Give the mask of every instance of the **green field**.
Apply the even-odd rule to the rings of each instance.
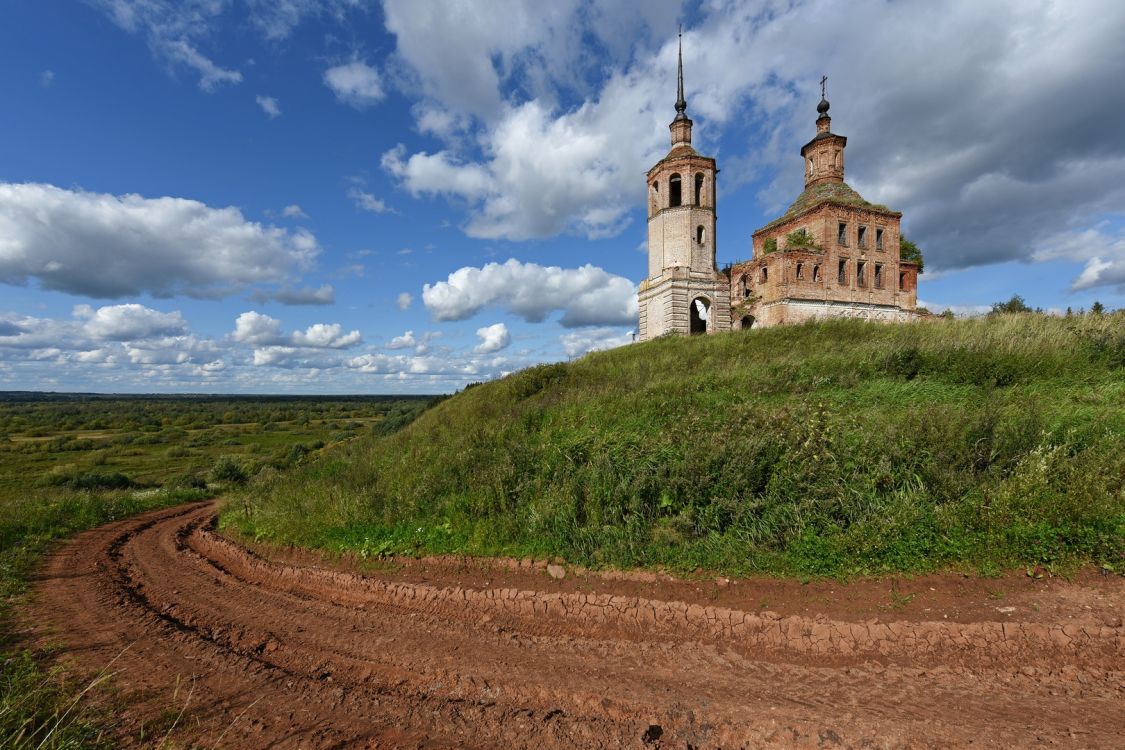
[[[224,527],[254,538],[368,555],[434,552],[552,556],[587,565],[834,576],[956,568],[986,573],[1024,565],[1062,570],[1090,562],[1121,571],[1125,549],[1125,313],[1061,317],[1027,314],[885,326],[847,320],[692,338],[667,338],[587,356],[573,363],[539,366],[465,391],[435,406],[403,431],[384,437],[370,436],[324,452],[283,477],[261,476],[223,516]]]
[[[263,473],[275,475],[315,458],[318,453],[368,434],[389,432],[409,421],[430,403],[432,397],[305,397],[115,396],[0,392],[0,748],[114,747],[109,706],[94,709],[87,701],[74,702],[85,687],[50,665],[50,655],[25,651],[12,614],[26,595],[29,577],[51,546],[75,532],[149,510],[210,496]]]

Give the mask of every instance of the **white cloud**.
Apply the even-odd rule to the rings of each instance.
[[[327,324],[319,323],[308,327],[304,332],[297,331],[292,334],[292,342],[298,346],[320,348],[348,348],[361,342],[362,338],[359,330],[353,330],[345,334],[340,324]]]
[[[406,292],[401,292],[396,299],[396,305],[401,312],[409,309],[413,301],[413,296]]]
[[[185,333],[188,325],[179,311],[165,313],[137,304],[133,303],[102,307],[91,313],[85,325],[86,331],[95,338],[103,340],[122,341],[129,341],[157,336],[172,336]],[[76,310],[80,317],[85,317],[86,305]]]
[[[236,321],[235,331],[230,335],[234,341],[254,345],[265,345],[278,344],[285,340],[282,334],[280,321],[269,316],[253,311],[248,311],[239,315]]]
[[[320,250],[314,235],[304,230],[291,231],[246,220],[237,208],[213,208],[197,201],[170,197],[150,199],[133,194],[120,196],[64,189],[49,185],[0,183],[0,282],[22,285],[35,278],[42,288],[98,298],[116,298],[147,293],[157,297],[184,295],[200,298],[224,297],[252,284],[284,281],[290,274],[309,269]]]
[[[599,327],[564,333],[559,339],[564,351],[568,357],[580,356],[589,352],[619,347],[632,342],[634,330],[622,330],[618,328],[608,327]]]
[[[464,267],[450,274],[447,280],[423,286],[423,302],[436,320],[463,320],[490,306],[500,307],[530,322],[540,322],[557,309],[563,312],[560,322],[565,327],[634,323],[638,313],[635,285],[629,280],[588,264],[575,269],[542,266],[510,259],[503,264],[490,263],[480,268]]]
[[[364,62],[355,59],[355,61],[330,68],[324,74],[324,82],[333,92],[339,101],[359,109],[371,106],[379,102],[385,96],[378,71]]]
[[[408,330],[402,335],[394,337],[386,344],[386,348],[394,350],[397,349],[412,348],[416,346],[418,342],[415,338],[412,330]]]
[[[263,111],[272,119],[281,115],[281,111],[277,99],[273,97],[258,95],[256,101]]]
[[[344,334],[341,324],[313,324],[303,331],[296,331],[288,335],[283,334],[280,321],[270,316],[253,311],[241,313],[236,320],[235,329],[229,337],[234,341],[261,347],[304,348],[347,348],[362,342],[362,337],[357,329]]]
[[[509,332],[505,324],[501,322],[490,326],[479,328],[476,333],[481,340],[481,343],[475,347],[474,351],[479,354],[484,354],[496,352],[509,346],[511,341]]]
[[[348,188],[347,195],[353,201],[357,208],[373,213],[380,214],[390,212],[394,210],[387,206],[383,200],[377,198],[372,194],[364,191],[357,187]]]
[[[1087,290],[1099,287],[1115,287],[1125,293],[1125,229],[1118,229],[1115,235],[1108,232],[1105,223],[1083,231],[1062,232],[1047,238],[1037,246],[1032,256],[1034,261],[1066,260],[1083,263],[1083,269],[1070,285],[1073,291]]]
[[[282,216],[286,218],[308,219],[309,217],[298,204],[292,204],[285,207],[282,211]]]

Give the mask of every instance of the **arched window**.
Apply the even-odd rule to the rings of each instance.
[[[753,327],[755,320],[754,316],[750,315],[746,315],[741,318],[741,330],[747,330]]]
[[[709,314],[710,303],[706,298],[700,297],[696,297],[692,302],[690,306],[690,333],[693,335],[706,333]]]
[[[808,157],[807,172],[808,176],[812,176],[814,172],[814,165],[813,156]]]
[[[700,172],[695,174],[694,181],[695,192],[694,193],[694,204],[697,206],[702,206],[702,200],[701,202],[704,179],[704,175]]]
[[[699,225],[696,229],[696,243],[702,245],[705,240],[705,229],[703,225]]]
[[[681,176],[677,173],[670,176],[669,185],[669,207],[679,207],[682,203]]]

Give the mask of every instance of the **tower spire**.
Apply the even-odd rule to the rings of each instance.
[[[677,98],[675,106],[677,114],[675,119],[678,120],[686,119],[686,110],[687,104],[684,96],[683,73],[682,50],[682,23],[679,28],[678,39],[678,63],[677,86]]]

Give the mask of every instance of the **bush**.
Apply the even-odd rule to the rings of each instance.
[[[246,471],[240,463],[234,458],[225,454],[219,458],[209,473],[209,480],[216,482],[238,484],[242,484],[246,482],[248,478]]]

